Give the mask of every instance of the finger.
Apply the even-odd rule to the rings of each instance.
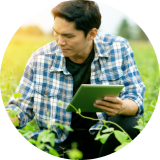
[[[107,106],[107,105],[98,104],[94,103],[94,106],[103,110],[109,111],[110,110],[114,110],[119,111],[121,108],[121,106],[116,104],[112,104]]]
[[[118,97],[106,96],[108,97],[104,97],[104,100],[107,101],[118,104],[122,104],[122,100]]]
[[[95,104],[107,107],[112,108],[117,108],[117,104],[112,103],[110,102],[98,100],[98,101],[95,102]]]
[[[100,109],[102,109],[103,113],[104,112],[109,116],[115,116],[118,112],[118,110],[111,108],[99,105],[95,104],[94,105],[94,106]]]

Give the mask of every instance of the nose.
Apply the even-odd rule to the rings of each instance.
[[[58,45],[60,45],[61,46],[66,45],[65,38],[63,36],[59,35],[57,41]]]

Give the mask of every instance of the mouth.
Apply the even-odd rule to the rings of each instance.
[[[70,49],[63,49],[61,48],[62,51],[68,51]]]

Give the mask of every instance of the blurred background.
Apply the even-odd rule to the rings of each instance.
[[[159,28],[160,26],[160,2],[115,2],[95,1],[99,6],[102,17],[102,23],[99,31],[116,35],[122,36],[128,39],[135,40],[149,40],[154,39],[156,40],[160,38]],[[6,44],[7,45],[10,39],[14,34],[19,27],[18,33],[26,32],[28,34],[41,35],[45,34],[46,35],[52,35],[52,28],[54,24],[54,20],[51,11],[56,5],[61,2],[31,2],[33,3],[27,2],[5,2],[7,3],[1,2],[1,8],[2,12],[1,15],[7,23],[6,28],[7,33]]]
[[[54,6],[51,6],[39,12],[31,17],[18,29],[17,30],[9,43],[4,55],[1,68],[0,81],[2,97],[4,105],[5,107],[9,99],[13,93],[19,82],[22,76],[27,62],[33,52],[44,45],[54,40],[52,29],[54,24],[54,20],[51,11]],[[136,63],[143,81],[146,87],[145,98],[144,106],[146,110],[143,119],[145,119],[146,124],[149,120],[156,104],[158,97],[160,83],[159,74],[159,68],[157,58],[153,48],[148,38],[141,28],[133,21],[126,15],[119,11],[105,4],[98,3],[99,5],[102,16],[102,23],[99,31],[124,37],[128,40],[134,53]]]

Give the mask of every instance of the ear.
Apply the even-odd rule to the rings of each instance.
[[[98,32],[96,28],[93,28],[89,31],[88,36],[88,40],[92,40],[96,37],[97,33]]]

